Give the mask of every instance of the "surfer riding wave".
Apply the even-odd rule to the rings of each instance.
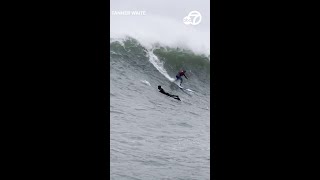
[[[180,87],[183,81],[182,76],[183,76],[187,79],[189,78],[185,75],[186,71],[184,70],[180,70],[176,76],[176,80],[175,81],[181,80],[180,81]]]

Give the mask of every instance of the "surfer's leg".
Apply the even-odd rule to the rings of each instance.
[[[183,81],[182,77],[181,79],[180,77],[181,82],[180,80],[180,87]]]
[[[179,76],[176,76],[176,80],[175,81],[179,80]]]

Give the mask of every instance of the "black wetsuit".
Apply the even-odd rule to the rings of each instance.
[[[159,90],[161,91],[158,91],[168,96],[173,97],[173,98],[181,101],[179,97],[176,95],[172,95],[166,92],[161,88]]]

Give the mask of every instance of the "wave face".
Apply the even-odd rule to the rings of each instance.
[[[130,65],[130,70],[140,72],[148,76],[151,81],[154,80],[162,85],[166,85],[175,79],[177,73],[180,69],[184,69],[188,72],[186,74],[189,79],[187,80],[184,78],[183,84],[196,91],[204,93],[209,93],[210,81],[210,54],[209,56],[202,54],[197,54],[189,50],[164,46],[156,43],[151,46],[153,47],[145,47],[139,43],[136,39],[130,37],[126,37],[121,39],[110,39],[110,56],[112,62],[121,62]],[[162,81],[159,82],[159,77]],[[162,78],[166,78],[168,81]]]
[[[110,175],[111,179],[184,179],[210,179],[210,110],[210,57],[202,54],[197,54],[182,48],[174,48],[155,43],[151,46],[146,47],[134,38],[128,37],[118,39],[110,38],[110,147]],[[182,68],[186,69],[188,80],[184,78],[182,86],[188,89],[182,91],[173,81],[177,73]],[[162,86],[165,91],[180,97],[181,102],[158,92],[157,85]]]

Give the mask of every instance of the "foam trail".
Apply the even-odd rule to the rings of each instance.
[[[148,81],[144,80],[141,80],[141,82],[149,86],[151,86],[151,85]]]
[[[173,82],[175,79],[169,76],[167,72],[164,68],[163,66],[163,62],[160,61],[156,55],[154,55],[153,50],[153,48],[151,51],[147,51],[148,57],[149,55],[149,60],[158,71],[163,75],[170,81]]]
[[[190,89],[185,89],[190,92],[196,92]]]

